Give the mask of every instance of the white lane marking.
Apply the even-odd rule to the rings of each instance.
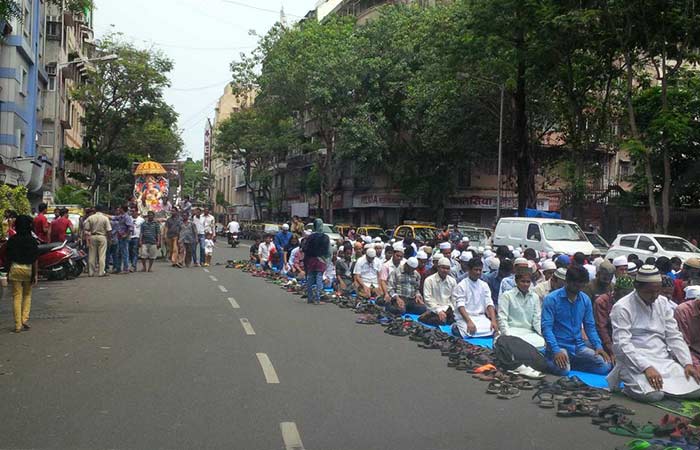
[[[205,268],[203,270],[205,273],[209,273],[209,269]]]
[[[228,300],[233,308],[235,309],[239,309],[240,307],[236,300],[232,297],[229,297]]]
[[[270,359],[266,353],[256,353],[256,356],[260,364],[264,374],[266,380],[268,384],[279,384],[279,380],[275,370],[271,363]]]
[[[248,335],[255,335],[255,332],[250,322],[247,318],[240,318],[241,325],[242,325],[247,336]]]
[[[240,247],[248,248],[252,247],[250,245],[246,244],[240,244]]]
[[[299,434],[296,424],[293,422],[280,422],[280,427],[286,450],[305,450]]]
[[[209,277],[213,282],[217,282],[218,280],[215,276],[211,275]]]
[[[224,287],[225,286],[219,285],[218,287],[221,291],[221,292],[225,293],[229,291]]]

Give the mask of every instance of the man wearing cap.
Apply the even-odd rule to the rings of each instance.
[[[554,274],[557,268],[556,264],[551,259],[547,259],[542,262],[541,269],[542,274],[545,282],[550,280]],[[541,282],[537,284],[542,284]]]
[[[572,265],[567,270],[565,287],[554,291],[545,297],[543,304],[541,325],[542,333],[546,343],[546,351],[545,356],[551,373],[558,376],[566,376],[570,370],[577,370],[599,374],[607,374],[611,368],[611,359],[604,350],[596,329],[591,300],[582,290],[588,282],[588,273],[582,266]],[[589,341],[593,348],[587,346],[582,334],[582,328],[584,329]]]
[[[689,258],[683,263],[681,272],[676,275],[674,282],[673,301],[679,304],[683,303],[685,301],[684,288],[690,285],[700,285],[700,258]]]
[[[461,241],[463,237],[462,233],[459,230],[457,225],[455,224],[449,234],[449,240],[454,243]]]
[[[423,296],[426,307],[431,311],[437,314],[441,322],[445,324],[447,316],[446,311],[453,306],[452,297],[452,293],[456,285],[456,281],[450,274],[450,262],[446,257],[442,257],[436,262],[437,272],[427,277],[424,282],[423,289]]]
[[[609,261],[604,261],[599,266],[596,272],[594,279],[590,281],[584,289],[584,291],[594,303],[597,297],[604,294],[610,294],[613,288],[612,281],[615,271],[614,267]]]
[[[571,260],[569,256],[567,255],[559,255],[554,261],[557,268],[567,268],[571,265]]]
[[[538,296],[541,305],[543,302],[545,297],[551,292],[564,287],[565,283],[567,269],[563,268],[557,268],[554,272],[553,276],[547,281],[540,283],[533,289],[534,293]]]
[[[516,288],[504,293],[499,300],[498,311],[498,324],[500,334],[519,337],[536,348],[544,348],[544,341],[541,330],[541,310],[539,297],[530,289],[532,275],[529,269],[519,268],[515,274]]]
[[[455,272],[451,272],[451,274],[455,279],[457,283],[458,283],[468,276],[468,262],[473,258],[472,253],[468,251],[465,251],[460,254],[459,259],[460,268]]]
[[[612,358],[613,354],[612,325],[610,315],[613,307],[616,302],[633,291],[633,280],[630,276],[626,275],[621,277],[617,280],[613,291],[604,293],[596,297],[593,303],[594,315],[597,330],[603,344],[605,350]]]
[[[452,254],[452,245],[448,242],[443,242],[439,244],[439,250],[442,255],[450,261],[451,272],[459,270],[459,264],[453,259]]]
[[[453,290],[453,301],[457,310],[453,327],[453,333],[457,332],[461,337],[474,337],[489,336],[498,332],[498,326],[495,307],[488,284],[481,279],[483,265],[479,258],[473,258],[468,263],[469,272],[468,277],[462,280]]]
[[[628,266],[628,260],[626,256],[622,255],[614,258],[612,263],[615,268],[615,278],[621,276],[626,275]]]
[[[391,300],[389,291],[388,282],[389,277],[393,271],[397,269],[404,261],[404,248],[402,242],[393,243],[393,247],[390,247],[386,250],[392,250],[391,258],[382,264],[378,278],[379,282],[380,294],[387,303]]]
[[[507,277],[502,280],[500,286],[499,285],[498,297],[500,300],[500,296],[505,292],[515,288],[515,277],[514,273]],[[526,269],[530,267],[528,260],[524,258],[516,258],[513,264],[514,272],[521,268],[526,268]],[[531,289],[535,287],[531,283]],[[494,302],[497,306],[498,301]]]
[[[420,283],[420,277],[415,270],[419,264],[417,258],[411,257],[391,272],[388,282],[388,291],[390,298],[386,308],[391,314],[400,315],[406,313],[419,315],[425,312],[427,308],[424,303],[423,298],[419,291]]]
[[[365,251],[365,255],[361,257],[357,260],[353,271],[355,282],[357,286],[358,295],[365,298],[376,297],[379,291],[379,285],[378,276],[381,269],[381,264],[377,257],[376,250],[371,247]]]
[[[611,318],[613,334],[613,347],[617,361],[615,368],[608,377],[608,382],[611,388],[617,388],[621,380],[625,386],[622,392],[636,400],[646,402],[659,402],[667,395],[688,399],[700,399],[700,374],[694,365],[689,348],[679,330],[669,300],[659,294],[661,287],[661,274],[655,266],[643,265],[639,270],[635,279],[633,292],[619,300],[612,308]]]
[[[286,248],[292,235],[292,233],[288,230],[290,229],[289,225],[285,223],[282,226],[281,230],[275,235],[274,240],[275,247],[278,249],[282,249]]]
[[[486,277],[493,273],[497,273],[500,267],[501,261],[494,255],[482,259],[484,266],[484,273],[481,278],[487,282]]]
[[[700,286],[689,286],[685,288],[685,297],[686,301],[677,307],[674,313],[674,317],[678,324],[679,329],[688,345],[695,366],[700,366]]]

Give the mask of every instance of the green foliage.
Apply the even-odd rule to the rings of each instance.
[[[225,196],[223,192],[217,190],[216,193],[216,204],[226,208],[230,205],[229,203],[225,198]]]
[[[91,193],[104,184],[105,170],[128,171],[132,162],[148,155],[154,160],[169,161],[177,157],[183,145],[176,127],[177,113],[163,101],[163,89],[169,85],[167,75],[173,68],[173,62],[159,52],[152,50],[140,50],[111,36],[107,36],[99,42],[98,54],[116,54],[119,59],[97,63],[89,73],[90,82],[82,84],[70,94],[72,99],[81,103],[85,107],[84,127],[86,132],[83,147],[66,152],[66,159],[80,163],[91,168],[92,176],[90,187]]]
[[[23,214],[28,215],[31,213],[31,206],[28,197],[28,192],[25,186],[11,187],[3,183],[0,187],[0,217],[4,218],[7,211],[14,211],[19,215]]]
[[[183,181],[181,192],[182,197],[189,195],[193,203],[198,204],[207,204],[209,191],[213,185],[208,173],[203,170],[203,164],[202,160],[195,161],[188,159],[184,164],[182,177]]]
[[[77,186],[67,184],[56,190],[55,199],[56,204],[77,204],[84,207],[91,205],[92,201],[92,195],[88,190]]]

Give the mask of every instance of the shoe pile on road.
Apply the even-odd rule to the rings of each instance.
[[[408,317],[391,315],[371,299],[362,299],[332,292],[323,293],[322,300],[344,309],[351,309],[358,315],[355,323],[367,325],[382,325],[386,334],[402,337],[415,341],[420,348],[439,351],[448,359],[447,366],[468,374],[474,379],[488,383],[485,393],[494,395],[500,399],[510,400],[520,396],[522,391],[533,391],[532,401],[541,408],[556,410],[557,417],[591,417],[592,424],[613,434],[637,438],[619,449],[629,449],[698,450],[700,445],[700,414],[694,421],[670,415],[664,416],[658,425],[651,423],[639,424],[629,418],[636,412],[618,404],[601,405],[600,402],[611,400],[611,393],[607,390],[590,387],[577,377],[562,377],[552,381],[547,381],[544,374],[526,366],[521,366],[509,371],[501,371],[496,367],[494,354],[491,349],[480,347],[435,328],[426,326]],[[239,269],[256,277],[261,277],[292,294],[307,298],[305,282],[287,277],[279,273],[260,269],[246,261],[229,261],[225,267]]]

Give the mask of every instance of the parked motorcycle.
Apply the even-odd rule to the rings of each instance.
[[[39,252],[38,261],[38,265],[39,275],[51,280],[63,280],[75,273],[74,263],[72,262],[73,250],[68,246],[66,241],[62,242],[52,243],[38,245]],[[7,258],[7,242],[0,244],[0,266],[7,271],[9,270]]]
[[[68,246],[72,252],[71,258],[72,266],[70,271],[69,276],[75,278],[79,277],[87,268],[88,260],[86,252],[79,248],[78,243],[69,243]]]
[[[236,248],[239,244],[238,235],[237,233],[228,233],[228,243],[232,248]]]

